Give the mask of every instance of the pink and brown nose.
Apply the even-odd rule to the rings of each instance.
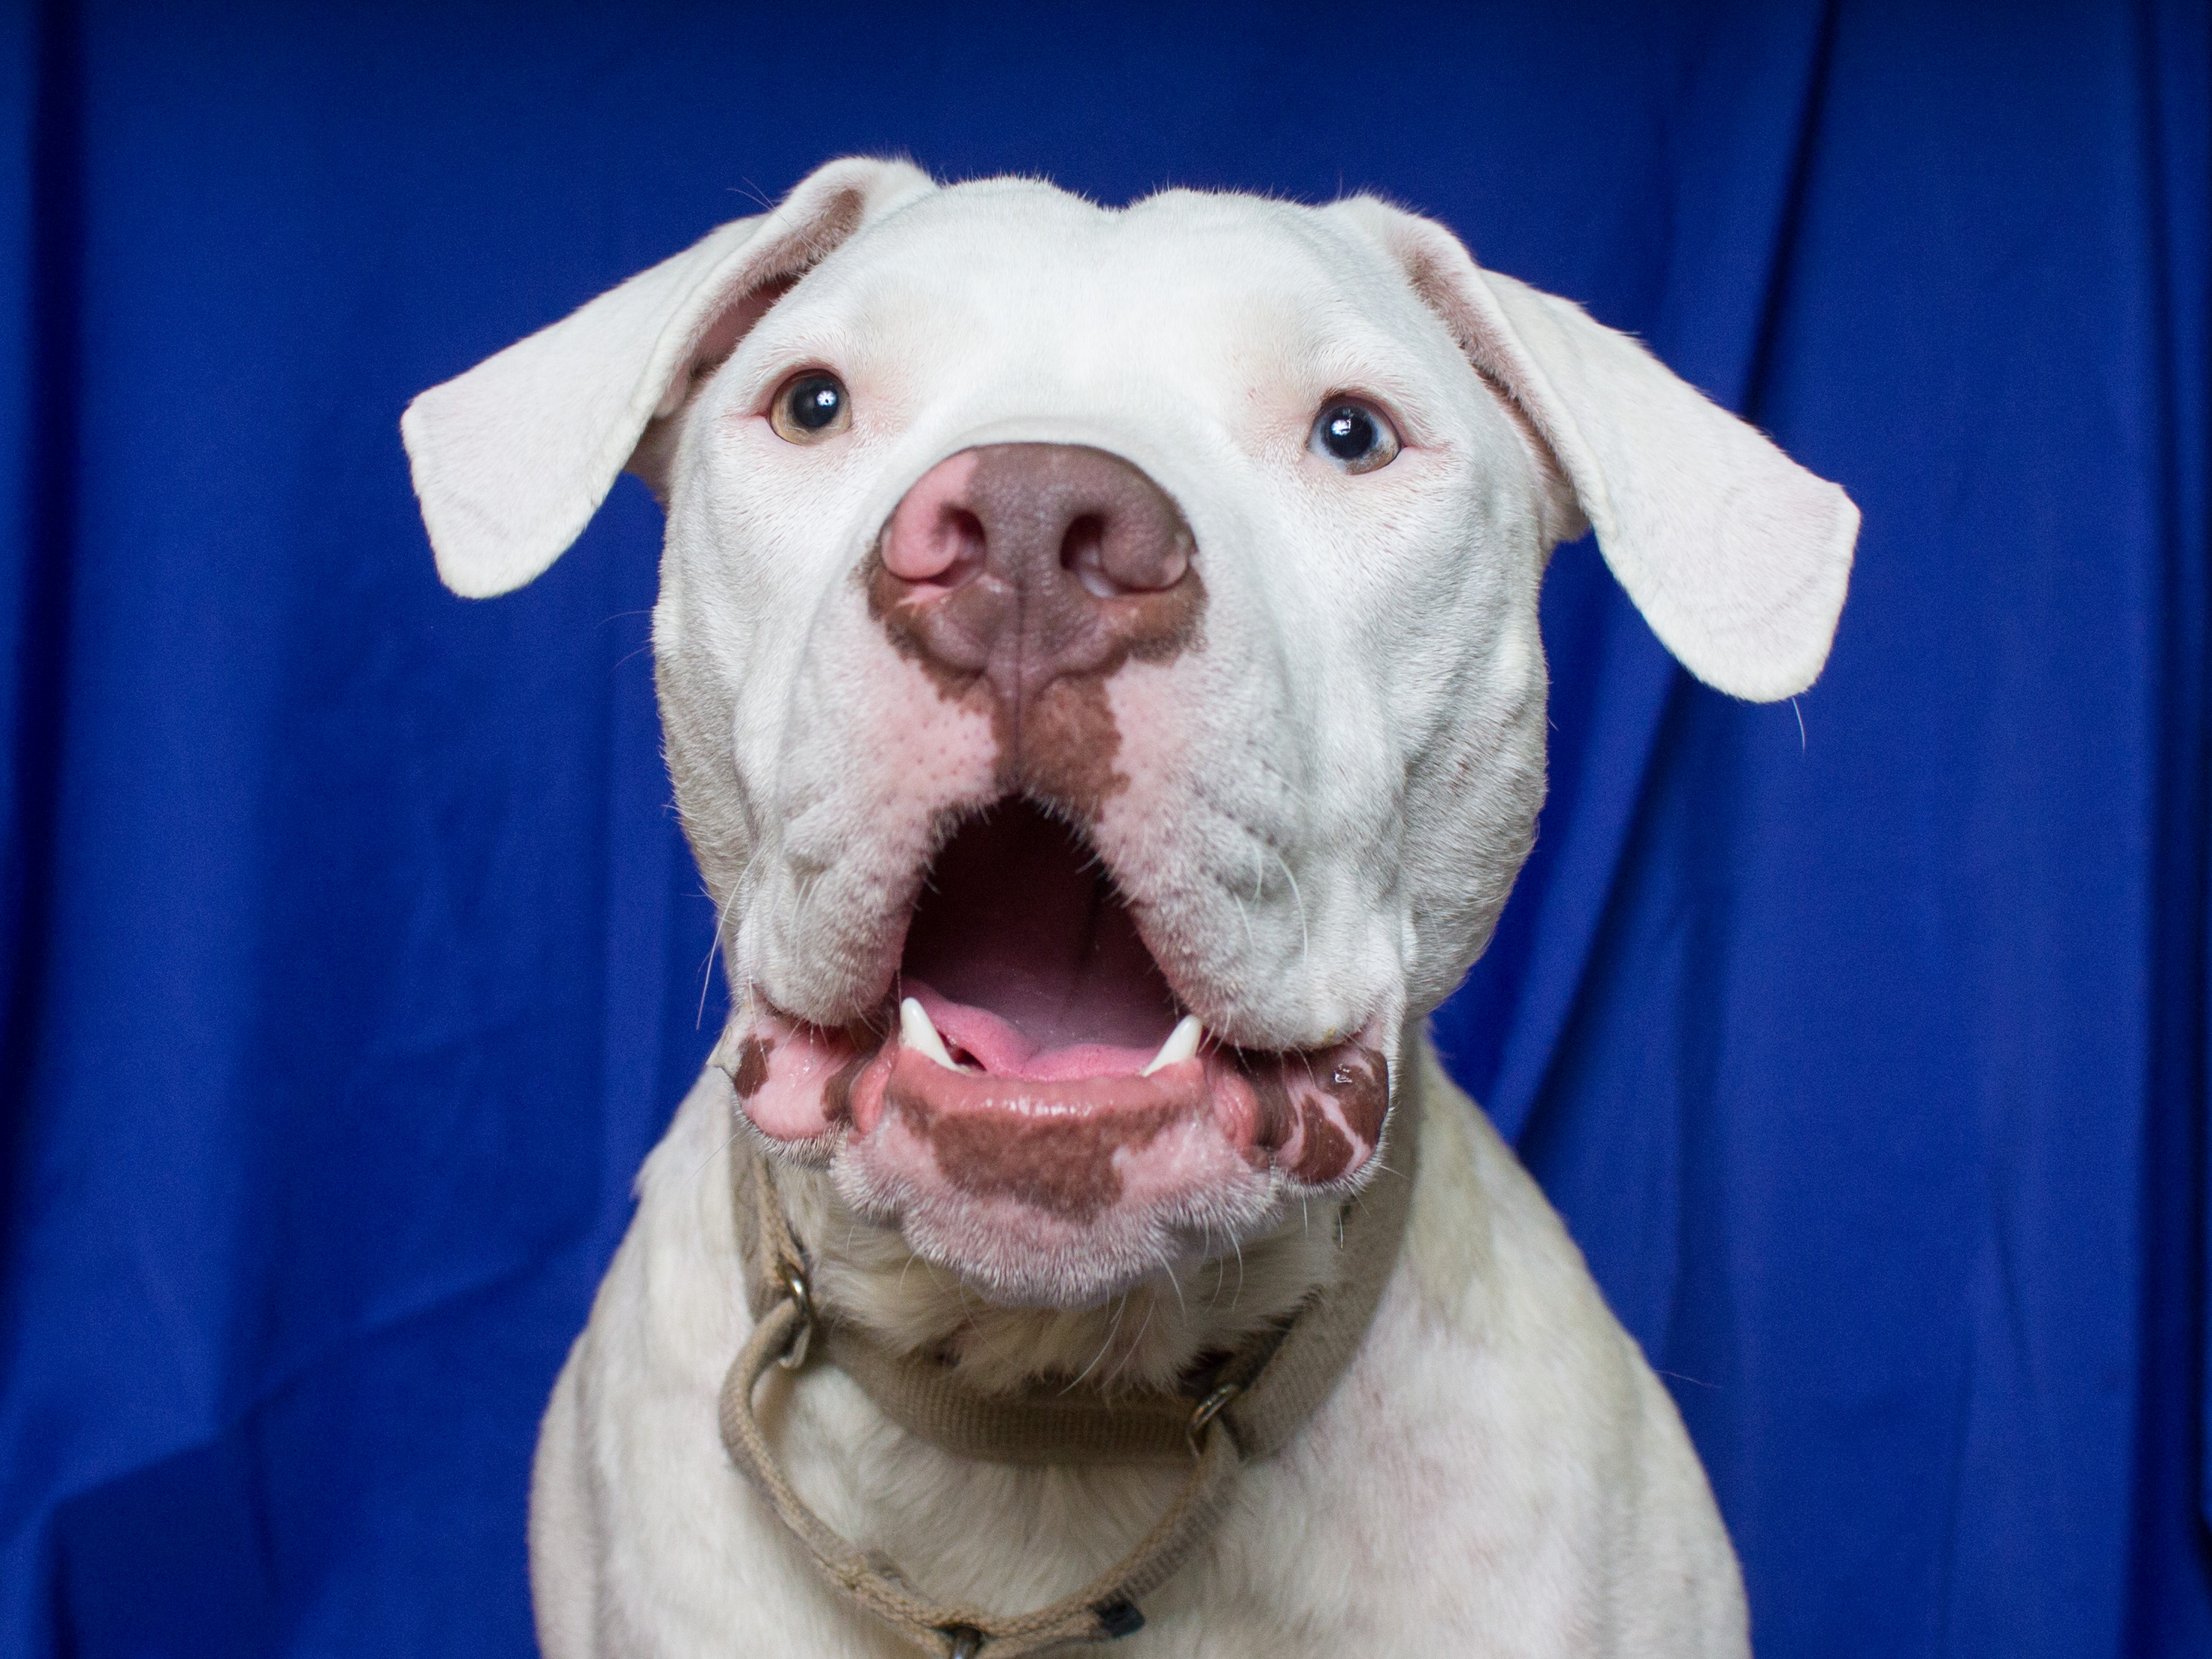
[[[963,452],[936,465],[909,489],[883,530],[871,583],[872,605],[900,643],[941,674],[986,678],[1015,717],[1054,681],[1107,674],[1131,655],[1152,659],[1177,650],[1192,637],[1204,594],[1194,563],[1194,538],[1176,504],[1137,466],[1104,452],[1084,447],[1035,443],[988,446]]]
[[[992,569],[1018,584],[1055,583],[1071,578],[1095,598],[1108,599],[1172,589],[1189,569],[1191,536],[1173,501],[1147,476],[1127,462],[1097,449],[1064,445],[1006,444],[966,450],[936,465],[908,490],[884,532],[881,554],[887,569],[904,581],[953,586]]]

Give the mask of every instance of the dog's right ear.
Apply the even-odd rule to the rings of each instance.
[[[413,400],[400,422],[414,484],[443,581],[464,597],[489,597],[522,586],[545,570],[583,531],[654,418],[679,408],[697,370],[720,361],[789,283],[864,225],[935,187],[927,176],[908,162],[850,158],[817,168],[768,215],[730,223],[537,333]]]
[[[1796,465],[1762,434],[1680,380],[1637,341],[1601,325],[1572,304],[1480,267],[1448,228],[1364,196],[1322,210],[1372,236],[1455,336],[1470,362],[1540,441],[1573,493],[1571,511],[1551,515],[1555,533],[1576,534],[1575,511],[1594,529],[1602,556],[1659,638],[1699,680],[1734,696],[1765,702],[1796,695],[1814,681],[1827,658],[1848,584],[1860,514],[1842,490]]]

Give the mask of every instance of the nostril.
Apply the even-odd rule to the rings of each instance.
[[[1106,563],[1106,521],[1099,515],[1087,513],[1074,519],[1063,536],[1060,556],[1060,567],[1073,573],[1087,592],[1098,598],[1115,598],[1126,590],[1109,573]]]
[[[1060,560],[1062,568],[1073,573],[1085,589],[1095,597],[1109,599],[1164,591],[1179,584],[1188,568],[1189,550],[1187,532],[1151,533],[1152,526],[1130,525],[1127,520],[1087,513],[1074,519],[1063,536]]]
[[[965,507],[939,501],[934,513],[912,511],[903,505],[886,529],[879,548],[884,565],[892,574],[909,582],[957,586],[981,570],[988,549],[988,536],[980,517]]]
[[[1181,583],[1189,567],[1191,549],[1188,533],[1178,525],[1170,527],[1088,514],[1073,520],[1063,538],[1060,563],[1075,574],[1087,592],[1101,599],[1164,592]]]
[[[970,510],[955,507],[945,509],[939,529],[939,544],[949,556],[938,580],[950,586],[964,581],[981,570],[988,553],[988,535],[981,519]]]
[[[1108,564],[1110,574],[1120,579],[1125,587],[1158,592],[1173,588],[1182,582],[1189,568],[1191,548],[1188,533],[1178,528],[1173,534],[1149,542],[1135,552],[1134,557]]]

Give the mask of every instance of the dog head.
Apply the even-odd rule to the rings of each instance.
[[[574,540],[622,469],[641,472],[668,514],[654,647],[669,758],[684,823],[714,901],[737,1010],[719,1051],[747,1122],[782,1156],[829,1169],[847,1200],[1000,1301],[1084,1306],[1202,1244],[1225,1249],[1310,1197],[1356,1187],[1382,1145],[1400,1029],[1444,998],[1481,950],[1530,844],[1543,787],[1546,688],[1537,592],[1549,550],[1586,527],[1660,638],[1699,679],[1743,698],[1786,697],[1819,673],[1843,599],[1857,519],[1848,500],[1575,307],[1483,270],[1442,228],[1364,197],[1322,208],[1174,191],[1115,211],[1025,179],[938,186],[907,164],[858,160],[823,167],[769,215],[732,224],[414,403],[403,427],[441,575],[463,595],[491,596],[528,582]]]

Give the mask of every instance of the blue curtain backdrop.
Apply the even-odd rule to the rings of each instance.
[[[1491,264],[1582,301],[1850,491],[1866,514],[1855,585],[1827,677],[1793,708],[1734,705],[1674,669],[1585,544],[1559,554],[1545,600],[1557,741],[1540,843],[1489,956],[1437,1024],[1456,1068],[1533,1164],[1687,1415],[1742,1555],[1768,1656],[2175,1656],[2212,1652],[2206,1523],[2208,194],[2212,38],[2201,5],[1741,3],[1057,9],[638,3],[16,6],[0,40],[0,933],[7,1022],[0,1042],[0,1654],[499,1655],[529,1651],[522,1511],[536,1414],[629,1211],[628,1182],[711,1040],[722,993],[705,973],[711,919],[667,807],[645,649],[659,517],[629,480],[572,556],[519,596],[471,605],[436,586],[395,430],[404,402],[848,150],[906,151],[946,177],[1020,169],[1115,203],[1171,182],[1325,198],[1374,187],[1452,223]]]

